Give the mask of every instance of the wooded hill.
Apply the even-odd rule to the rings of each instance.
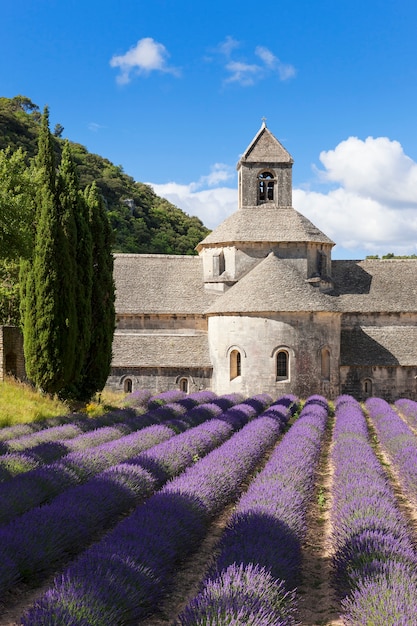
[[[166,200],[156,195],[151,187],[135,180],[124,172],[121,167],[98,155],[90,153],[83,145],[70,141],[72,156],[76,164],[82,188],[95,181],[101,192],[105,201],[114,236],[113,248],[115,252],[175,254],[195,254],[195,247],[209,232],[199,218],[190,216]],[[10,146],[13,151],[20,147],[27,152],[28,160],[36,155],[37,141],[41,115],[38,106],[25,96],[17,96],[11,99],[0,97],[0,150]],[[54,131],[54,146],[59,163],[64,141],[61,137],[64,127],[57,123]]]

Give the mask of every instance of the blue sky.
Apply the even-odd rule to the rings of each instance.
[[[293,156],[293,206],[305,215],[337,243],[332,258],[362,258],[369,254],[417,254],[417,3],[413,0],[270,0],[269,4],[243,0],[213,0],[199,3],[194,0],[19,0],[1,0],[0,41],[0,96],[26,95],[42,109],[48,104],[52,129],[57,122],[64,126],[64,136],[111,160],[136,180],[151,184],[159,195],[163,195],[190,214],[198,215],[208,227],[213,228],[237,207],[236,163],[267,117],[267,126]]]

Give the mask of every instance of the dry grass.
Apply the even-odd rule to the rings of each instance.
[[[29,422],[65,415],[70,412],[70,407],[58,399],[40,393],[27,384],[16,380],[11,377],[0,383],[0,427]],[[118,394],[107,391],[103,391],[88,404],[83,410],[93,417],[101,414],[110,409],[123,406],[124,394]]]

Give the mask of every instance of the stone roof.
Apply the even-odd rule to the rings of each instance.
[[[289,153],[268,129],[265,124],[263,124],[257,134],[243,154],[238,164],[237,169],[242,162],[252,162],[257,163],[261,162],[276,163],[293,163],[293,159]]]
[[[116,310],[118,314],[132,314],[136,313],[147,314],[202,314],[215,298],[214,294],[204,290],[201,258],[195,256],[175,255],[130,254],[114,254],[114,275],[116,287]]]
[[[115,331],[112,348],[113,352],[112,367],[167,367],[186,368],[211,367],[209,354],[207,333],[189,334],[157,333],[144,333],[132,331]]]
[[[291,263],[278,257],[272,252],[266,258],[261,260],[258,264],[223,295],[214,302],[207,310],[207,314],[224,313],[248,313],[306,311],[332,311],[337,309],[337,304],[332,296],[321,293],[318,288],[308,284]]]
[[[338,297],[340,312],[417,312],[417,260],[411,259],[400,259],[372,260],[360,261],[332,261],[332,275],[335,285],[335,293]]]
[[[341,336],[341,365],[348,366],[356,365],[363,366],[384,366],[395,365],[415,367],[417,350],[417,326],[393,326],[373,327],[363,325],[352,329],[342,329]]]
[[[292,207],[278,207],[261,205],[257,206],[240,208],[227,218],[202,241],[198,244],[197,249],[213,244],[221,244],[228,245],[240,242],[264,243],[305,242],[325,243],[334,245],[333,241],[323,233],[310,221]]]

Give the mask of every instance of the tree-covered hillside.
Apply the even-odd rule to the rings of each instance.
[[[72,156],[76,164],[82,189],[95,181],[104,198],[114,235],[113,249],[117,252],[182,254],[195,254],[195,246],[210,232],[198,218],[189,216],[166,200],[156,195],[150,186],[138,182],[124,173],[121,167],[98,155],[90,153],[84,146],[70,141]],[[10,99],[0,97],[0,150],[10,146],[13,151],[22,148],[27,154],[28,160],[35,157],[41,116],[38,106],[25,96],[17,96]],[[64,142],[61,137],[64,127],[58,123],[54,130],[54,146],[59,163]]]

